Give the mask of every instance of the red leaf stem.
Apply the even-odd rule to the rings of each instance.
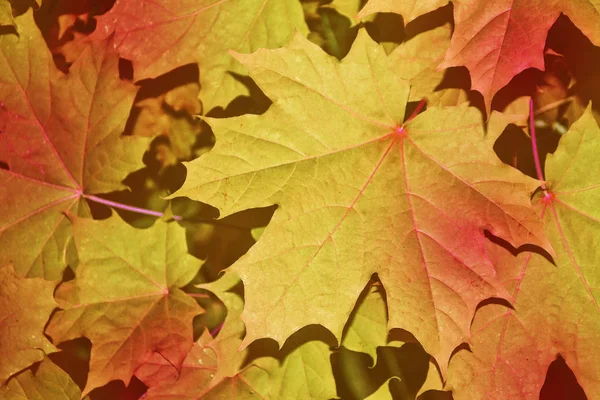
[[[129,211],[141,214],[159,217],[163,217],[164,213],[157,211],[142,208],[128,205],[112,201],[98,197],[93,195],[89,195],[83,194],[82,197],[88,200],[101,204],[107,205],[107,206]],[[177,215],[173,215],[173,220],[182,220],[182,217]]]
[[[550,196],[548,193],[543,174],[540,161],[539,154],[536,137],[534,121],[534,114],[533,101],[534,100],[530,99],[529,106],[530,110],[529,117],[529,125],[532,144],[532,148],[534,159],[536,171],[538,179],[542,182],[541,187],[544,192],[545,197],[547,200]]]

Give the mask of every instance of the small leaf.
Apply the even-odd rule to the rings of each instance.
[[[107,220],[97,221],[75,218],[73,224],[74,237],[80,260],[75,280],[63,283],[56,292],[57,301],[62,309],[54,315],[47,329],[49,334],[57,343],[83,336],[89,338],[92,344],[90,371],[84,394],[115,379],[121,379],[127,385],[138,367],[156,352],[177,368],[181,365],[193,343],[192,320],[202,309],[179,288],[187,284],[197,273],[202,262],[187,254],[184,229],[173,223],[167,223],[159,220],[149,229],[141,230],[128,226],[116,215]]]
[[[84,53],[71,67],[69,75],[64,75],[57,70],[30,11],[16,18],[20,35],[0,35],[0,155],[0,159],[9,169],[0,169],[0,202],[4,209],[0,216],[0,265],[11,262],[19,276],[43,277],[51,280],[60,278],[66,265],[66,250],[71,237],[71,229],[65,213],[88,215],[87,205],[81,200],[83,195],[113,191],[124,188],[121,182],[130,172],[143,166],[142,156],[150,141],[145,138],[121,137],[137,88],[132,84],[119,80],[118,56],[112,52],[112,42],[99,42],[86,46]]]
[[[172,400],[209,399],[323,399],[335,397],[335,383],[329,359],[331,353],[328,345],[318,340],[311,340],[303,343],[287,352],[281,351],[277,358],[263,356],[246,364],[245,361],[249,355],[247,350],[239,351],[245,328],[240,316],[243,308],[243,301],[237,294],[227,291],[240,282],[234,274],[226,273],[224,277],[215,282],[201,286],[213,290],[227,307],[228,313],[222,328],[217,337],[213,338],[206,332],[193,347],[185,362],[179,379],[174,383],[171,378],[165,378],[170,373],[170,377],[178,377],[173,367],[155,357],[161,365],[159,373],[156,365],[151,381],[147,376],[141,379],[150,386],[147,395],[147,400],[166,399]],[[140,372],[145,375],[149,372],[148,367],[143,367]]]

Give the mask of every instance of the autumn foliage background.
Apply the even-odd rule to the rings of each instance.
[[[600,113],[600,5],[592,0],[417,1],[405,0],[0,0],[0,399],[457,399],[600,399]]]

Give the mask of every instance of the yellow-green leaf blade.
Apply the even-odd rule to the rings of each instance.
[[[0,216],[0,263],[11,262],[20,275],[59,279],[64,269],[66,248],[71,238],[70,228],[64,212],[76,213],[86,205],[78,200],[85,194],[108,192],[123,188],[122,180],[132,171],[142,166],[142,156],[150,140],[143,138],[121,138],[137,88],[133,84],[119,80],[118,59],[109,41],[87,44],[80,58],[72,65],[68,75],[60,74],[30,11],[16,18],[19,35],[8,34],[0,36],[0,154],[0,161],[8,167],[0,170],[0,200],[6,209]]]
[[[488,398],[497,400],[508,398],[538,399],[549,366],[559,353],[574,373],[589,399],[600,395],[600,368],[597,361],[600,356],[600,346],[597,339],[600,331],[600,271],[600,254],[597,250],[600,245],[600,168],[595,158],[600,148],[600,130],[592,115],[591,106],[562,138],[555,153],[547,156],[546,169],[550,201],[541,194],[537,196],[538,208],[543,216],[546,232],[557,254],[552,263],[546,257],[536,253],[521,253],[517,257],[498,247],[490,251],[491,257],[495,258],[502,278],[514,298],[514,310],[498,305],[485,306],[478,312],[473,324],[472,353],[458,352],[450,365],[449,384],[457,399]]]
[[[228,54],[228,50],[250,52],[262,48],[275,48],[285,45],[297,30],[307,35],[308,29],[304,21],[301,5],[296,0],[185,0],[174,2],[166,0],[145,2],[141,9],[138,1],[118,0],[110,11],[99,19],[96,37],[106,38],[114,31],[118,51],[121,56],[132,61],[136,79],[154,78],[186,63],[198,63],[200,71],[201,99],[206,110],[219,106],[224,108],[235,97],[249,94],[247,88],[231,74],[246,75],[246,70]]]
[[[67,373],[53,363],[49,358],[45,358],[38,367],[34,374],[30,369],[24,371],[10,379],[5,386],[0,386],[0,397],[5,400],[21,400],[25,399],[30,400],[81,400],[81,390],[75,383]]]
[[[466,107],[430,109],[402,127],[409,88],[388,63],[384,51],[362,31],[346,59],[338,62],[300,36],[285,49],[236,56],[248,66],[252,77],[274,102],[264,115],[210,121],[218,141],[214,149],[188,165],[186,184],[174,195],[183,195],[217,206],[223,216],[245,209],[278,204],[278,208],[256,245],[231,267],[243,280],[246,296],[243,317],[248,332],[243,344],[266,336],[281,342],[305,325],[322,324],[340,340],[343,327],[357,298],[374,272],[378,273],[388,296],[390,328],[408,329],[438,361],[442,370],[454,348],[469,337],[470,320],[479,302],[489,297],[509,297],[484,254],[485,229],[517,246],[533,242],[552,251],[528,199],[539,183],[502,164],[492,151],[495,134],[485,135],[478,110]]]
[[[188,254],[183,228],[160,221],[147,230],[139,230],[129,226],[116,216],[104,221],[75,219],[73,223],[74,237],[80,260],[76,273],[76,279],[65,283],[58,288],[56,296],[62,309],[54,315],[48,328],[48,333],[57,343],[83,336],[89,338],[92,343],[90,370],[85,393],[114,379],[121,379],[127,384],[137,368],[156,351],[174,365],[180,366],[192,345],[192,318],[201,311],[198,305],[179,289],[190,281],[198,271],[201,262]]]
[[[427,0],[423,1],[415,0],[369,0],[360,12],[358,17],[363,17],[375,13],[395,13],[403,16],[405,24],[424,14],[431,12],[447,4],[448,0]]]
[[[48,281],[38,278],[25,279],[17,276],[11,265],[0,266],[0,338],[0,356],[3,361],[0,365],[0,382],[4,383],[10,376],[38,361],[42,360],[47,354],[57,351],[50,341],[44,336],[44,328],[50,315],[56,306],[53,296],[53,292],[57,282]]]

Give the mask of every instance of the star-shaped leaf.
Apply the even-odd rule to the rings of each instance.
[[[297,30],[307,35],[308,29],[304,21],[301,5],[297,0],[153,0],[117,0],[112,10],[100,17],[94,37],[105,38],[114,32],[115,46],[120,56],[132,61],[136,80],[156,77],[186,63],[198,63],[200,71],[201,99],[206,111],[218,106],[225,107],[236,97],[250,94],[248,90],[235,75],[246,75],[245,69],[226,51],[250,52],[260,48],[275,48],[287,44]]]
[[[51,313],[57,305],[53,298],[53,292],[57,282],[47,281],[38,278],[26,279],[16,276],[11,265],[0,266],[0,358],[4,361],[0,362],[0,384],[4,382],[12,375],[38,361],[42,360],[44,356],[57,350],[44,335],[44,328]]]
[[[308,324],[322,324],[338,338],[357,298],[373,273],[378,273],[386,291],[390,316],[388,328],[402,328],[411,331],[443,368],[455,346],[468,339],[471,318],[479,302],[491,296],[508,297],[484,253],[485,229],[517,246],[532,242],[552,251],[528,199],[539,183],[502,164],[491,148],[500,131],[495,121],[485,136],[478,110],[466,107],[434,108],[403,125],[409,89],[408,84],[397,76],[381,48],[361,30],[348,56],[340,63],[299,35],[287,48],[235,56],[248,67],[251,76],[274,103],[264,115],[222,119],[207,119],[218,139],[214,149],[187,165],[188,173],[184,185],[176,194],[214,205],[225,216],[241,210],[275,204],[279,207],[256,245],[231,267],[244,281],[245,307],[242,315],[247,329],[244,345],[264,336],[282,342],[290,335]]]
[[[461,351],[454,357],[449,369],[449,387],[453,390],[455,399],[538,399],[550,363],[560,354],[574,373],[589,399],[598,398],[600,394],[600,344],[598,340],[600,332],[600,197],[600,165],[597,161],[597,154],[600,149],[600,130],[589,107],[585,113],[562,138],[555,153],[547,158],[546,167],[549,191],[547,198],[542,192],[537,197],[537,207],[544,220],[547,234],[558,254],[553,263],[538,253],[523,252],[516,257],[497,245],[489,253],[497,260],[498,270],[514,298],[512,309],[497,305],[489,305],[479,310],[473,323],[472,352]]]
[[[48,333],[56,343],[84,336],[92,342],[90,372],[84,393],[118,378],[128,384],[136,369],[156,352],[177,368],[181,365],[193,343],[192,320],[201,310],[194,300],[179,289],[190,281],[196,274],[202,262],[188,254],[184,230],[176,224],[157,221],[154,226],[146,230],[140,230],[127,225],[119,217],[115,216],[107,220],[97,221],[76,218],[73,223],[74,238],[80,260],[76,273],[76,279],[62,284],[56,292],[56,298],[62,310],[54,315],[47,329]]]
[[[143,138],[121,137],[137,89],[134,85],[119,79],[118,56],[111,51],[112,45],[108,42],[97,42],[88,46],[66,76],[58,71],[30,11],[17,18],[19,35],[5,34],[0,37],[0,159],[9,169],[0,169],[0,202],[4,208],[0,216],[0,264],[13,263],[16,272],[20,275],[59,279],[66,264],[67,246],[71,237],[70,225],[64,212],[86,214],[86,205],[81,199],[89,194],[113,191],[124,188],[121,182],[129,173],[142,166],[142,156],[150,140]]]

